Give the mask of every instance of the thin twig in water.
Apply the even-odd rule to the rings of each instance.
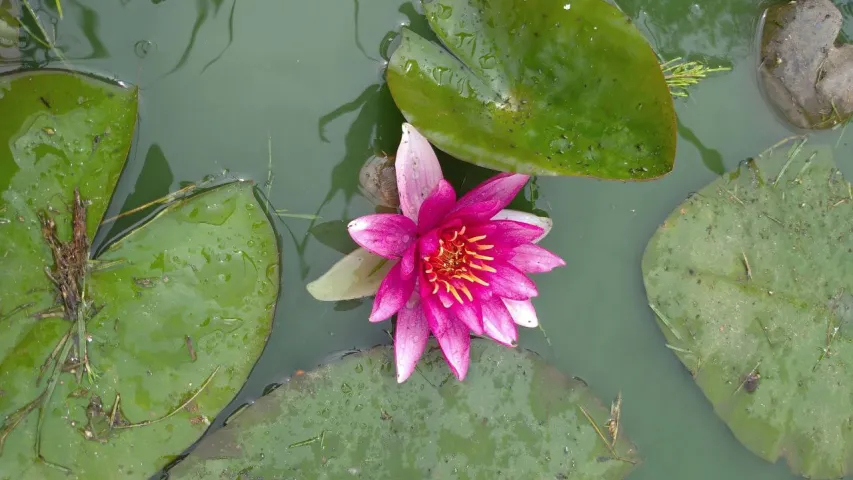
[[[132,209],[104,220],[102,224],[110,223],[122,218],[142,211],[156,205],[171,203],[184,197],[195,191],[195,190],[212,182],[214,180],[205,180],[198,184],[191,184],[176,191]]]
[[[71,473],[70,469],[53,463],[46,460],[41,453],[41,434],[47,405],[50,401],[62,371],[62,367],[69,353],[73,343],[70,339],[72,330],[75,326],[72,326],[69,331],[63,338],[64,344],[59,355],[54,362],[54,368],[51,374],[49,382],[44,394],[44,398],[39,408],[35,439],[35,447],[36,457],[47,465]]]
[[[784,138],[775,144],[761,152],[757,157],[762,157],[766,154],[770,153],[777,148],[792,140],[798,139],[805,138],[804,136],[800,135],[795,135]]]
[[[686,354],[691,354],[692,356],[693,352],[692,351],[674,346],[666,342],[665,346],[670,349],[674,351]]]
[[[552,345],[549,337],[548,336],[541,323],[538,324],[538,329],[542,332],[543,336],[545,339],[548,346],[551,347]]]
[[[21,18],[18,21],[19,26],[31,37],[44,47],[53,52],[57,57],[67,68],[71,68],[62,52],[55,47],[55,41],[50,39],[31,5],[28,0],[22,0],[21,4],[23,5],[27,12],[32,18],[39,30],[41,37],[30,30]],[[59,6],[59,0],[57,0],[57,6]],[[62,13],[59,7],[60,17]]]
[[[202,384],[197,391],[178,407],[162,417],[156,419],[125,425],[121,425],[114,427],[117,429],[124,429],[145,426],[157,423],[165,420],[171,417],[183,409],[193,401],[209,384],[221,367],[217,366]]]
[[[772,184],[775,187],[787,170],[793,159],[797,156],[808,139],[808,137],[803,137],[801,141],[792,145],[792,146],[787,155],[787,160]]]
[[[602,441],[606,446],[610,452],[614,459],[622,461],[633,464],[637,462],[630,459],[626,459],[619,456],[616,452],[614,447],[607,439],[599,427],[592,418],[589,414],[584,408],[585,407],[578,405],[581,411],[588,421],[592,426]]]
[[[321,449],[324,449],[325,430],[323,430],[320,435],[301,441],[291,444],[286,448],[295,448],[304,446],[309,445],[316,442],[321,442]]]
[[[745,206],[744,202],[737,197],[733,192],[728,189],[724,187],[720,188],[725,191],[730,197],[732,199],[738,202],[741,206]]]
[[[271,134],[268,130],[268,172],[266,184],[266,193],[268,208],[271,208],[270,203],[271,187],[272,189],[273,179],[274,179],[272,167],[272,141]]]
[[[744,251],[742,249],[742,255],[743,261],[746,271],[747,280],[752,280],[752,273],[750,265],[746,255]]]
[[[655,305],[650,303],[649,305],[650,307],[658,317],[667,327],[679,341],[684,340],[681,336],[672,326],[667,318]]]

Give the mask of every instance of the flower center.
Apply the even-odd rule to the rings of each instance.
[[[497,271],[486,263],[495,259],[478,253],[494,248],[495,245],[480,243],[486,239],[486,235],[471,237],[465,236],[466,226],[456,229],[443,231],[439,239],[439,249],[431,255],[423,257],[424,263],[424,272],[429,283],[433,285],[432,293],[436,294],[440,288],[444,288],[446,292],[452,294],[459,303],[464,303],[462,294],[469,301],[473,301],[473,297],[465,282],[485,286],[490,285],[478,276],[479,272],[493,272]]]

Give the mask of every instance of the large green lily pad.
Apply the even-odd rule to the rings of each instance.
[[[668,173],[674,166],[676,127],[672,99],[655,53],[627,16],[603,0],[576,0],[561,2],[550,0],[435,0],[422,3],[428,21],[443,47],[404,27],[401,44],[393,53],[386,73],[392,96],[406,118],[437,147],[462,160],[497,170],[542,175],[567,175],[629,180],[651,179]]]
[[[800,143],[744,163],[739,169],[711,183],[677,207],[652,238],[645,253],[642,266],[649,300],[670,347],[687,367],[719,415],[744,445],[770,462],[784,455],[794,471],[810,478],[838,478],[848,473],[853,457],[853,370],[853,339],[850,335],[853,321],[853,190],[833,163],[829,148],[802,148]]]
[[[532,353],[502,347],[488,340],[474,340],[471,345],[472,365],[464,383],[451,379],[438,348],[429,348],[416,373],[402,385],[395,381],[392,347],[376,347],[295,377],[229,421],[226,427],[204,438],[187,458],[170,471],[171,479],[248,478],[340,478],[359,477],[381,479],[427,478],[549,478],[602,480],[623,479],[638,461],[636,450],[621,430],[613,448],[606,423],[610,415],[582,380],[567,378]]]
[[[278,255],[274,232],[249,183],[233,183],[172,203],[150,220],[110,246],[93,260],[86,241],[94,235],[126,158],[136,118],[137,92],[74,74],[54,70],[0,77],[0,209],[0,329],[0,419],[0,479],[148,478],[194,442],[241,387],[266,342],[278,289]],[[45,238],[54,238],[59,263]]]

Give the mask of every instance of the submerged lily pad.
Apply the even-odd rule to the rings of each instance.
[[[392,347],[377,347],[296,377],[230,420],[226,427],[204,438],[187,458],[169,472],[172,479],[233,478],[243,474],[256,478],[338,478],[355,477],[376,478],[558,478],[578,480],[623,479],[638,461],[636,450],[621,430],[613,448],[606,424],[609,414],[582,380],[567,378],[532,353],[505,348],[486,340],[473,340],[471,345],[472,365],[465,382],[451,381],[439,348],[429,348],[416,373],[405,384],[396,384]]]
[[[784,455],[794,471],[810,478],[838,478],[848,473],[853,457],[853,410],[849,409],[853,391],[853,338],[850,334],[853,323],[853,240],[853,190],[833,163],[829,148],[804,148],[798,143],[789,150],[780,150],[746,162],[738,170],[716,180],[682,203],[654,234],[643,257],[643,270],[648,297],[668,342],[735,436],[749,449],[770,462]]]
[[[10,146],[0,149],[0,293],[0,391],[0,478],[44,479],[61,478],[148,478],[194,442],[243,385],[267,338],[278,288],[278,255],[274,232],[249,183],[232,183],[173,203],[92,260],[88,245],[102,218],[129,149],[136,117],[137,93],[75,74],[54,70],[0,77],[0,144]]]
[[[395,101],[407,119],[437,147],[462,160],[497,170],[542,175],[589,176],[610,179],[636,180],[660,177],[673,169],[677,133],[673,103],[658,60],[648,43],[623,13],[603,0],[560,2],[548,0],[435,0],[422,3],[430,26],[444,46],[440,46],[404,27],[401,43],[391,57],[386,77]]]

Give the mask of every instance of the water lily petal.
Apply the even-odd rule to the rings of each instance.
[[[495,270],[495,272],[478,272],[479,276],[489,285],[479,287],[478,292],[486,291],[492,294],[485,297],[495,296],[517,300],[525,300],[538,295],[538,291],[534,282],[518,269],[508,263],[500,262],[492,262],[491,265]]]
[[[420,236],[418,240],[418,252],[415,254],[422,257],[431,255],[439,249],[439,231],[435,229]]]
[[[399,262],[391,268],[380,285],[373,303],[373,308],[369,318],[370,322],[378,322],[386,320],[399,311],[406,303],[411,296],[415,286],[415,275],[408,278],[403,278],[400,273],[401,268]]]
[[[443,177],[439,162],[428,140],[422,135],[410,124],[404,123],[402,127],[403,133],[401,141],[396,154],[395,164],[398,190],[400,197],[400,205],[404,215],[414,221],[418,220],[419,212],[421,205]]]
[[[566,264],[564,260],[551,252],[539,246],[531,244],[522,244],[514,249],[509,262],[523,272],[530,273],[541,273],[548,272],[557,267],[565,266]]]
[[[482,303],[483,322],[485,333],[499,343],[512,347],[517,346],[517,329],[509,310],[501,299],[494,298],[490,300]]]
[[[484,329],[482,317],[482,313],[479,302],[465,301],[461,304],[457,301],[452,304],[450,308],[456,319],[466,325],[467,328],[476,335],[484,335]]]
[[[452,317],[449,310],[441,306],[436,299],[424,298],[422,289],[422,303],[430,329],[435,337],[453,374],[461,381],[466,376],[469,363],[470,347],[469,329],[464,323],[457,321]]]
[[[501,173],[480,184],[458,200],[457,206],[452,213],[475,204],[487,202],[496,202],[494,210],[489,217],[490,218],[496,214],[510,203],[524,186],[529,179],[528,175],[508,173]]]
[[[543,229],[543,233],[537,238],[531,241],[536,244],[549,233],[553,225],[553,222],[551,218],[538,216],[532,213],[509,209],[503,209],[496,214],[491,220],[511,220],[537,226]]]
[[[496,220],[484,224],[471,226],[469,236],[478,236],[485,235],[486,237],[482,242],[486,244],[493,244],[502,249],[513,248],[519,245],[530,243],[534,240],[541,237],[543,230],[541,227],[532,224],[510,220]]]
[[[531,300],[526,300],[518,301],[504,298],[503,301],[513,320],[516,324],[524,327],[533,328],[537,327],[539,324],[537,314]]]
[[[419,359],[422,355],[428,342],[429,334],[429,326],[417,292],[414,292],[409,300],[398,313],[395,329],[395,336],[394,345],[398,384],[404,382],[413,372]]]
[[[417,264],[416,260],[417,242],[413,242],[409,247],[404,253],[400,262],[401,264],[401,277],[407,278],[411,276],[414,272]]]
[[[491,219],[494,216],[495,212],[500,210],[500,203],[493,200],[472,204],[462,208],[455,208],[446,216],[447,220],[454,221],[468,225],[484,223]]]
[[[323,301],[335,301],[350,300],[375,295],[381,283],[389,271],[398,261],[390,260],[374,254],[362,248],[358,248],[334,264],[326,273],[307,285],[307,290],[315,299]]]
[[[375,254],[388,258],[399,258],[415,240],[416,225],[413,221],[405,216],[396,214],[374,214],[358,218],[350,222],[347,227],[350,235],[357,244]]]
[[[456,202],[456,193],[451,184],[442,178],[435,188],[422,204],[419,212],[418,219],[417,232],[422,233],[426,232],[438,226],[447,214],[454,206]]]

